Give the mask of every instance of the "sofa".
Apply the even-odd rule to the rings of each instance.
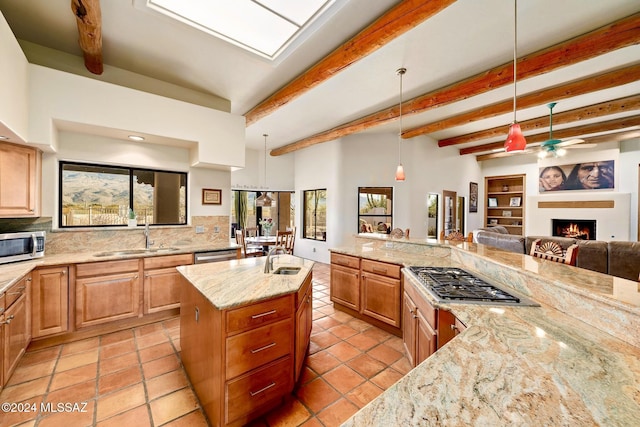
[[[488,228],[479,229],[474,232],[474,241],[483,244],[511,252],[529,254],[531,246],[536,239],[558,243],[565,251],[570,245],[578,244],[578,251],[575,266],[631,280],[638,281],[640,274],[640,242],[584,240],[561,237],[539,236],[529,236],[511,235],[505,227],[497,226]]]

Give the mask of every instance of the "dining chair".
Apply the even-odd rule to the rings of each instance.
[[[236,239],[237,243],[241,245],[243,253],[243,257],[247,258],[248,257],[254,257],[263,256],[263,250],[261,246],[247,245],[244,234],[244,230],[236,230]]]
[[[288,254],[293,254],[293,250],[295,239],[295,235],[293,231],[282,231],[278,230],[276,233],[276,245],[280,246],[285,249]]]
[[[244,236],[247,237],[258,237],[259,235],[259,228],[257,227],[245,227],[244,232]]]
[[[464,241],[468,242],[472,242],[473,240],[473,233],[470,233],[466,236],[458,231],[454,231],[449,234],[445,236],[444,231],[443,229],[440,233],[440,240]]]
[[[575,266],[578,252],[578,244],[571,244],[565,251],[557,242],[547,241],[545,242],[541,239],[537,239],[532,243],[530,255],[536,257]]]

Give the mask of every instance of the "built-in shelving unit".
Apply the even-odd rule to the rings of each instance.
[[[526,197],[525,188],[525,181],[526,175],[521,174],[519,175],[510,175],[485,177],[485,226],[488,227],[499,225],[506,227],[510,234],[523,235],[525,220],[525,203]]]

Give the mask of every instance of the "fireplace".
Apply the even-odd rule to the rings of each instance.
[[[552,236],[566,237],[583,240],[596,240],[596,220],[578,220],[556,219],[552,219]]]

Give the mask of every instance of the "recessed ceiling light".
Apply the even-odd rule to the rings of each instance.
[[[129,135],[128,138],[134,141],[144,141],[145,139],[144,137],[136,135]]]
[[[2,135],[0,135],[0,140],[8,140],[9,138],[9,137]]]

